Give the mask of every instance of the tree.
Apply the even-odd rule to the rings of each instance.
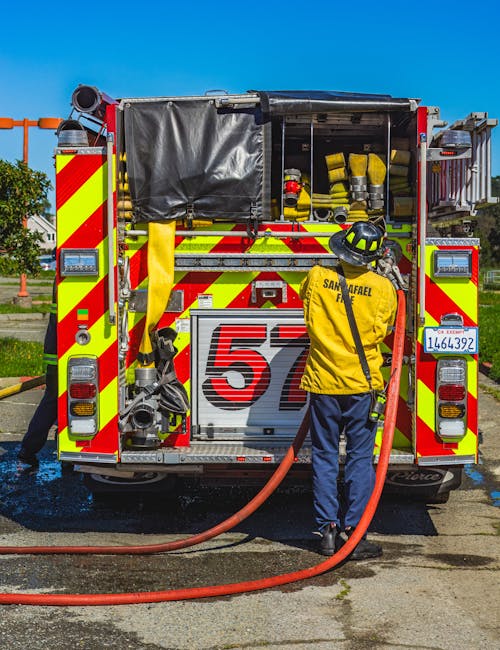
[[[38,259],[40,252],[39,243],[41,236],[37,233],[31,232],[23,227],[23,219],[28,216],[42,213],[46,207],[47,194],[51,187],[50,181],[45,173],[30,169],[25,163],[18,161],[14,164],[0,159],[0,273],[14,274],[25,273],[32,273],[36,275],[40,269]]]

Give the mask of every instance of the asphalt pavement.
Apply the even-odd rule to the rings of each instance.
[[[322,576],[271,590],[205,600],[108,607],[55,607],[0,606],[0,647],[8,649],[97,648],[156,650],[221,650],[226,649],[321,650],[453,650],[475,647],[487,650],[500,648],[499,598],[500,498],[498,481],[500,474],[500,403],[483,391],[479,392],[480,424],[483,438],[481,464],[468,468],[462,487],[451,494],[448,504],[434,505],[383,497],[369,531],[372,538],[383,545],[384,554],[380,559],[346,563]],[[76,473],[63,474],[55,459],[55,444],[52,436],[42,455],[39,471],[22,472],[14,459],[19,441],[42,392],[35,390],[0,401],[0,544],[17,545],[46,544],[132,544],[165,541],[206,529],[240,508],[255,492],[236,487],[198,490],[186,485],[168,495],[141,497],[127,495],[105,500],[94,498]],[[232,531],[200,546],[165,555],[145,556],[2,556],[1,591],[78,593],[158,590],[255,579],[315,565],[324,559],[314,552],[310,492],[289,490],[272,497],[259,511]]]

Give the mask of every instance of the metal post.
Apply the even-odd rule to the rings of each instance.
[[[389,195],[390,187],[389,189],[390,179],[391,150],[391,117],[389,112],[387,115],[387,144],[386,173],[386,181],[385,202],[385,206],[386,220],[388,223],[390,218],[389,203]]]
[[[280,220],[284,221],[284,196],[283,192],[284,182],[284,175],[285,153],[285,118],[283,115],[282,122],[282,140],[281,163],[281,192],[280,215]]]
[[[24,118],[22,122],[23,130],[23,161],[26,166],[28,165],[28,144],[29,126],[31,125],[28,119]],[[27,278],[25,273],[20,274],[20,282],[19,291],[17,295],[20,298],[28,298],[29,294],[27,290]],[[27,227],[27,215],[24,215],[22,223],[25,230]]]
[[[419,323],[422,327],[425,323],[425,293],[426,271],[426,237],[427,231],[426,229],[427,223],[427,137],[426,133],[420,133],[420,195],[419,199],[420,203],[419,216],[419,278]]]
[[[314,147],[313,141],[314,133],[313,117],[311,117],[310,130],[310,220],[313,221],[313,175]]]
[[[114,208],[113,185],[114,176],[113,175],[113,151],[114,137],[112,133],[107,134],[107,223],[108,245],[108,294],[109,322],[114,325],[116,323],[115,300],[115,275],[114,263],[115,259],[114,250]]]

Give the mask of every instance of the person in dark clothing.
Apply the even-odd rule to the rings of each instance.
[[[55,294],[56,290],[56,284],[54,280],[53,291],[53,301],[51,305],[49,319],[44,342],[44,363],[46,370],[46,386],[44,394],[29,424],[28,429],[22,440],[21,447],[18,453],[18,460],[25,464],[32,466],[38,466],[37,453],[44,447],[50,430],[57,420],[58,383],[57,366],[57,324]]]

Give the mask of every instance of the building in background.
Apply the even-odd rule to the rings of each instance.
[[[29,217],[28,216],[27,225],[28,229],[33,232],[38,232],[42,237],[40,244],[41,249],[48,252],[53,250],[56,245],[56,229],[53,224],[41,215],[34,215]]]

